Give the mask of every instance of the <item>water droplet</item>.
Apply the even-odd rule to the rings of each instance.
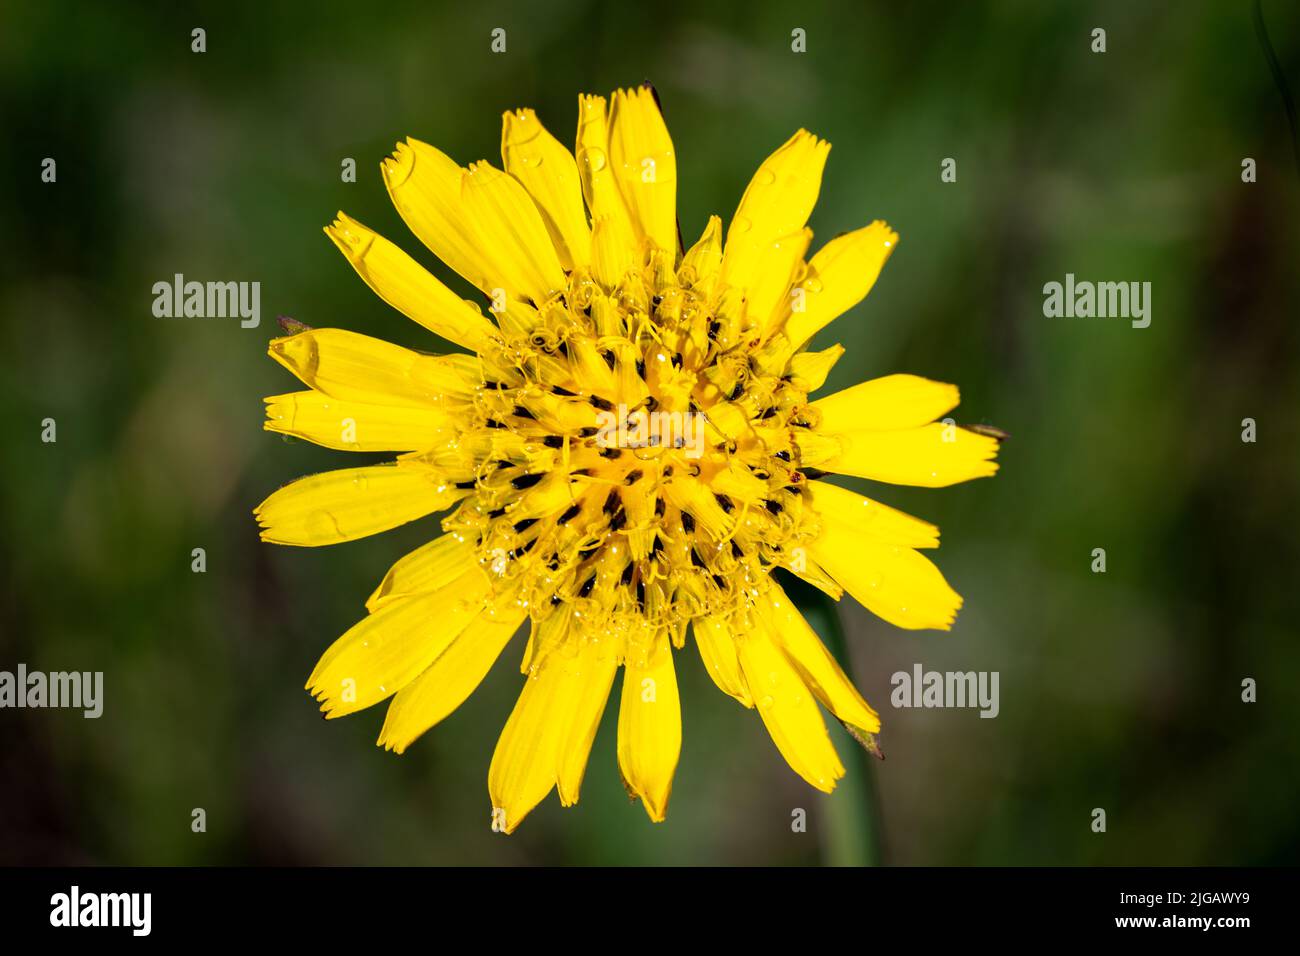
[[[770,169],[760,169],[755,178],[757,183],[761,185],[769,185],[775,182],[776,176]]]
[[[590,172],[599,172],[605,168],[607,161],[604,151],[598,148],[593,147],[583,151],[583,161]]]
[[[806,280],[803,286],[806,290],[815,294],[821,292],[823,288],[822,282],[818,278],[814,277]]]
[[[752,225],[751,221],[747,218],[743,216],[737,216],[733,222],[732,227],[738,234],[742,234],[746,233],[751,229]]]

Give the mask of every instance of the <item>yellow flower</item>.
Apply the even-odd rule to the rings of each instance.
[[[532,626],[523,658],[524,687],[495,749],[488,780],[495,828],[509,832],[555,787],[566,807],[577,801],[588,755],[617,671],[622,666],[617,754],[624,783],[657,822],[665,815],[682,739],[674,654],[690,632],[717,687],[759,714],[789,766],[816,788],[829,792],[844,771],[827,733],[818,702],[869,745],[880,722],[771,575],[781,566],[839,599],[845,591],[881,617],[903,628],[949,628],[962,601],[920,549],[938,547],[937,527],[815,477],[828,472],[933,488],[995,473],[996,439],[937,421],[958,404],[958,388],[909,375],[891,375],[809,402],[844,349],[805,350],[810,337],[866,296],[898,239],[881,221],[837,237],[805,260],[812,237],[807,225],[830,146],[802,129],[760,165],[723,239],[720,218],[711,217],[698,242],[681,255],[676,212],[676,155],[650,88],[580,98],[575,159],[527,109],[504,114],[502,171],[483,161],[463,168],[433,147],[409,138],[381,166],[388,192],[405,221],[431,251],[487,296],[493,321],[446,287],[395,245],[342,213],[325,231],[377,295],[415,321],[475,354],[427,355],[342,329],[308,329],[271,341],[270,354],[309,388],[268,399],[266,428],[341,450],[402,452],[394,463],[332,471],[298,480],[272,494],[255,512],[265,541],[311,547],[361,538],[446,509],[442,536],[396,562],[366,604],[370,614],[327,649],[306,685],[332,719],[392,698],[378,743],[399,753],[469,697],[526,617]]]

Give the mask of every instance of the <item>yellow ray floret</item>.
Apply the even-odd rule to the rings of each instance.
[[[445,588],[390,604],[363,619],[327,649],[308,680],[307,689],[320,700],[326,717],[345,716],[392,696],[422,673],[480,613],[476,600],[486,594],[490,583],[480,569],[472,567]]]
[[[371,288],[384,300],[410,318],[441,337],[469,349],[480,350],[486,346],[494,329],[478,308],[457,296],[396,246],[340,211],[334,223],[325,228],[326,233]]]
[[[299,438],[333,449],[351,451],[408,451],[430,447],[444,441],[454,433],[454,417],[450,411],[339,400],[312,389],[267,398],[265,429]]]
[[[367,610],[373,611],[391,601],[441,588],[464,573],[465,569],[473,564],[477,555],[476,542],[462,535],[453,533],[442,535],[396,562],[366,602]]]
[[[849,529],[871,542],[914,548],[937,548],[939,544],[939,529],[933,525],[885,505],[825,481],[811,481],[808,487],[809,498],[823,521],[827,524]]]
[[[589,263],[591,236],[584,208],[580,181],[574,156],[547,131],[530,108],[503,113],[502,153],[504,169],[519,181],[536,203],[542,215],[562,266],[567,270]]]
[[[792,769],[814,787],[830,793],[844,773],[844,768],[831,742],[815,699],[804,682],[780,650],[764,627],[756,626],[737,636],[737,652],[750,694],[755,701],[757,710],[778,749]]]
[[[860,695],[818,637],[779,586],[774,585],[767,593],[758,599],[755,606],[759,620],[796,670],[804,683],[824,706],[841,721],[867,733],[874,733],[880,729],[880,722],[877,714]]]
[[[666,640],[662,640],[659,647],[645,662],[625,661],[618,727],[618,758],[620,770],[629,793],[641,799],[651,819],[659,823],[664,819],[681,746],[681,720],[677,681],[671,653]]]
[[[521,610],[510,614],[495,616],[483,611],[462,630],[425,670],[398,691],[390,705],[377,744],[401,754],[416,739],[458,708],[479,685],[518,628],[525,615]]]
[[[473,357],[461,355],[435,356],[418,353],[371,337],[337,329],[317,329],[271,340],[268,353],[309,387],[333,398],[367,404],[427,409],[440,409],[469,398],[483,378],[479,362]]]
[[[864,541],[849,528],[828,522],[822,533],[809,547],[809,553],[854,599],[885,620],[905,629],[949,629],[962,602],[961,597],[949,586],[933,563],[912,548],[891,544]]]
[[[801,352],[793,356],[790,362],[789,369],[791,376],[800,381],[810,393],[822,387],[831,370],[845,351],[843,346],[838,344],[818,352]]]
[[[739,701],[742,705],[752,708],[754,704],[741,671],[737,654],[735,636],[724,618],[717,616],[696,619],[692,625],[694,639],[706,670],[720,690]]]
[[[670,138],[651,89],[643,88],[615,91],[610,106],[608,155],[614,178],[638,237],[651,239],[659,249],[675,252],[678,248],[676,218],[676,158]]]
[[[933,421],[959,404],[957,387],[910,375],[893,375],[858,385],[813,403],[808,411],[816,426],[797,440],[804,463],[827,471],[892,483],[929,487],[941,487],[994,474],[998,467],[995,459],[999,446],[997,438],[958,426],[953,420]]]
[[[884,223],[877,221],[866,227],[833,239],[820,249],[809,262],[804,279],[791,289],[784,332],[791,346],[801,347],[819,330],[861,301],[872,288],[884,265],[898,243],[898,235]]]
[[[461,201],[461,188],[465,170],[439,150],[418,140],[410,138],[396,145],[394,153],[380,165],[391,200],[412,232],[440,259],[469,282],[490,295],[493,288],[503,283],[505,278],[490,249],[482,244],[477,231]]]
[[[533,670],[499,740],[489,772],[489,790],[494,812],[494,827],[508,833],[558,784],[563,805],[576,804],[589,753],[618,665],[609,648],[588,641],[571,654],[553,654]]]
[[[818,429],[834,433],[864,430],[875,431],[918,427],[932,422],[959,404],[960,396],[957,386],[933,381],[914,375],[896,374],[861,383],[816,401],[811,406],[821,414]]]
[[[546,302],[553,294],[563,291],[566,285],[564,272],[537,207],[518,181],[483,160],[471,165],[462,177],[460,200],[465,213],[474,224],[479,243],[491,250],[501,281],[501,287],[507,294],[525,296],[537,303]],[[495,287],[486,291],[495,293]]]
[[[816,203],[830,144],[801,129],[761,164],[743,195],[728,230],[721,278],[729,285],[748,290],[762,277],[763,260],[770,246],[782,237],[799,234],[803,229]]]
[[[299,479],[273,493],[255,510],[263,541],[302,546],[319,546],[353,540],[384,531],[448,507],[468,493],[448,482],[439,472],[416,461],[337,470]]]
[[[635,242],[633,227],[626,205],[622,197],[609,156],[609,129],[607,104],[603,97],[583,94],[579,99],[579,115],[575,153],[584,197],[592,223],[599,219],[613,220],[620,234],[628,236],[630,242]]]

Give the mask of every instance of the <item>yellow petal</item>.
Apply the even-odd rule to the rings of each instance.
[[[489,584],[488,578],[479,568],[473,568],[441,590],[392,603],[361,620],[326,650],[307,682],[307,689],[322,703],[321,710],[330,718],[341,717],[370,706],[400,691],[421,674],[480,612]]]
[[[838,486],[822,481],[810,481],[807,486],[813,507],[824,523],[845,527],[871,542],[915,548],[934,548],[939,546],[939,529],[934,525]]]
[[[602,641],[586,642],[574,659],[563,661],[571,671],[570,684],[572,699],[572,710],[567,722],[567,731],[559,746],[556,780],[562,806],[571,806],[577,803],[591,747],[602,718],[617,668],[617,659]],[[553,659],[547,666],[555,666],[558,662]]]
[[[595,219],[592,235],[592,275],[608,291],[612,291],[623,278],[627,272],[638,265],[635,246],[623,220],[605,217]]]
[[[830,371],[845,351],[842,345],[837,344],[819,352],[802,352],[794,356],[790,361],[790,374],[796,378],[801,379],[810,393],[822,387]]]
[[[503,284],[500,270],[488,248],[484,247],[461,201],[461,184],[464,171],[457,163],[429,144],[410,138],[405,142],[397,144],[393,156],[384,160],[381,169],[391,199],[409,228],[436,256],[473,285],[490,295],[492,289]]]
[[[934,564],[912,548],[867,542],[851,528],[827,522],[821,534],[808,548],[810,555],[857,601],[881,618],[905,629],[949,629],[962,602],[961,597],[950,587]]]
[[[652,92],[644,86],[634,90],[619,90],[613,94],[610,111],[609,160],[637,237],[650,239],[661,249],[675,254],[678,249],[676,214],[676,160],[669,134]]]
[[[803,259],[812,239],[812,230],[806,229],[777,238],[758,256],[759,268],[750,285],[746,305],[748,324],[763,332],[779,322],[789,310],[791,286],[798,272],[804,266]]]
[[[267,398],[265,430],[294,436],[330,448],[351,451],[407,451],[429,448],[447,438],[454,418],[442,410],[341,401],[311,389]]]
[[[769,247],[780,238],[799,232],[804,228],[816,202],[830,144],[804,130],[800,130],[761,164],[743,195],[727,233],[721,276],[725,284],[749,290],[761,277],[762,261]]]
[[[368,404],[403,406],[425,409],[437,407],[452,399],[466,400],[483,379],[478,360],[472,356],[438,356],[422,354],[378,339],[344,330],[324,328],[306,331],[274,339],[269,343],[268,354],[309,386],[333,398]]]
[[[826,433],[913,428],[933,422],[960,403],[960,395],[957,386],[906,374],[895,374],[864,382],[816,401],[811,406],[822,414],[818,430]]]
[[[721,219],[717,216],[711,216],[708,221],[700,239],[685,254],[679,275],[684,281],[688,279],[695,288],[703,287],[710,292],[721,267],[722,246],[721,241]]]
[[[458,296],[394,244],[340,211],[337,218],[325,231],[363,279],[384,301],[426,328],[447,340],[476,351],[484,351],[495,329],[478,308]]]
[[[726,621],[720,616],[696,618],[691,624],[695,641],[706,670],[720,690],[737,700],[746,707],[754,707],[753,702],[740,670],[736,649],[736,641]]]
[[[584,197],[593,223],[602,218],[615,220],[618,234],[634,238],[632,223],[626,206],[620,193],[609,158],[608,114],[604,97],[583,94],[579,98],[579,117],[575,150]]]
[[[770,590],[756,600],[760,619],[768,626],[769,637],[781,647],[805,684],[829,711],[842,721],[868,733],[876,733],[880,727],[878,715],[865,701],[803,616],[774,581]]]
[[[779,751],[794,771],[819,790],[830,793],[845,771],[829,738],[817,704],[800,676],[762,628],[753,628],[737,636],[737,649],[741,668],[760,715]]]
[[[555,787],[561,752],[570,732],[570,719],[575,709],[575,683],[572,670],[561,655],[552,655],[534,674],[528,678],[496,746],[489,770],[488,786],[494,812],[494,826],[509,834],[523,819]]]
[[[572,154],[549,133],[530,108],[503,113],[502,154],[505,170],[521,182],[539,208],[562,265],[567,270],[589,263],[591,237],[585,214],[577,166]]]
[[[393,600],[440,588],[462,575],[475,561],[477,543],[456,533],[447,533],[405,556],[395,563],[366,603],[367,610],[373,611]]]
[[[528,297],[539,303],[563,286],[563,271],[536,206],[519,183],[483,161],[464,170],[433,146],[408,138],[383,165],[384,178],[395,206],[414,233],[444,262],[491,297],[499,289],[512,296]]]
[[[448,507],[468,493],[447,483],[438,472],[414,461],[337,470],[301,478],[274,492],[254,510],[264,541],[297,546],[321,546],[360,538],[390,529]]]
[[[531,298],[538,305],[566,287],[565,274],[538,209],[520,183],[485,161],[470,165],[463,178],[461,200],[466,213],[471,218],[480,241],[488,247],[501,272],[501,287],[507,294]]]
[[[780,566],[827,594],[834,602],[843,598],[843,590],[817,562],[813,561],[802,548],[798,548],[799,554],[786,553]]]
[[[827,443],[815,455],[803,457],[803,463],[832,472],[897,484],[925,487],[944,487],[964,481],[993,475],[999,467],[995,459],[999,447],[996,439],[960,427],[935,423],[924,427],[884,431],[853,432],[827,437]]]
[[[643,665],[630,660],[625,663],[619,718],[617,751],[620,770],[629,793],[640,797],[651,820],[661,823],[665,817],[681,743],[681,721],[678,689],[671,651],[666,640],[661,640],[660,645]]]
[[[795,349],[809,340],[815,333],[862,300],[870,290],[889,256],[898,243],[898,236],[884,222],[876,221],[866,227],[835,238],[822,247],[810,262],[807,274],[799,286],[805,292],[801,299],[792,297],[792,310],[785,325],[785,334]]]
[[[499,617],[485,611],[480,613],[422,673],[398,692],[389,706],[377,744],[400,754],[421,735],[459,707],[479,685],[516,631],[526,615],[519,610]]]

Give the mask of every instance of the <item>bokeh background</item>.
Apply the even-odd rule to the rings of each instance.
[[[378,5],[5,3],[0,41],[3,376],[3,597],[0,669],[103,670],[106,711],[98,721],[71,711],[0,710],[0,862],[160,864],[1278,864],[1300,857],[1297,490],[1300,486],[1298,163],[1285,108],[1246,2],[743,3],[389,3]],[[885,763],[865,762],[838,736],[850,775],[832,798],[813,792],[784,765],[757,718],[714,690],[692,648],[680,654],[685,740],[668,822],[653,826],[622,791],[615,766],[613,705],[593,751],[580,806],[563,811],[552,795],[510,839],[490,832],[486,776],[494,742],[520,686],[518,637],[470,702],[399,759],[375,747],[382,708],[326,724],[301,686],[320,652],[363,613],[363,600],[392,561],[436,533],[436,518],[335,549],[281,549],[259,543],[249,510],[282,482],[357,459],[262,432],[262,398],[295,385],[264,353],[278,312],[433,350],[441,344],[374,297],[320,231],[339,207],[387,235],[468,295],[403,226],[386,197],[377,165],[401,136],[418,135],[463,161],[498,157],[501,111],[531,104],[562,140],[571,141],[578,92],[655,82],[678,150],[680,221],[689,242],[713,212],[729,217],[756,164],[802,125],[834,143],[813,227],[821,240],[883,217],[903,236],[872,296],[817,340],[849,347],[828,387],[903,370],[962,385],[961,421],[994,423],[1010,433],[997,478],[933,492],[847,482],[943,527],[939,564],[967,601],[952,633],[902,633],[846,601],[839,609],[848,667],[884,719]],[[890,707],[890,675],[920,662],[928,669],[999,671],[1001,715]],[[189,278],[261,282],[263,323],[153,317],[151,285],[180,271]],[[1083,279],[1152,282],[1153,323],[1043,317],[1041,286],[1070,272]],[[1300,79],[1300,5],[1264,0],[1263,13],[1284,75]],[[57,158],[57,184],[38,181],[45,156]],[[1107,29],[1107,53],[1090,52],[1092,28]],[[40,442],[43,418],[57,419],[57,444]],[[207,573],[191,573],[192,548],[207,549]],[[207,53],[190,52],[192,28],[207,30]],[[939,181],[944,157],[957,159],[957,183]],[[489,52],[495,27],[507,29],[507,53]],[[1242,158],[1257,160],[1258,182],[1241,182]],[[207,833],[190,832],[194,807],[207,810]],[[1245,677],[1258,681],[1258,703],[1241,702]],[[340,181],[345,157],[357,159],[358,182]],[[1107,833],[1091,832],[1093,808],[1107,810]],[[791,52],[792,29],[807,31],[807,53]],[[1258,421],[1258,442],[1240,440],[1245,417]],[[1090,571],[1096,547],[1107,549],[1107,573]],[[794,809],[807,810],[808,832],[791,832]]]

